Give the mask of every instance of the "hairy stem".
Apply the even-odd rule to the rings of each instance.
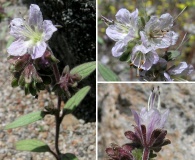
[[[59,159],[60,153],[61,155],[59,148],[59,143],[58,145],[59,140],[60,124],[61,123],[60,118],[60,112],[61,102],[61,98],[59,94],[58,95],[58,102],[56,110],[57,108],[57,110],[55,114],[56,127],[55,142],[55,148]],[[59,82],[60,78],[60,75],[57,64],[53,64],[52,69],[53,67],[53,72],[55,77],[56,83]]]
[[[60,153],[58,143],[59,139],[60,125],[60,110],[61,102],[61,98],[59,95],[58,98],[57,111],[55,115],[56,125],[56,130],[55,141],[55,145],[56,151],[59,157]]]
[[[149,160],[150,149],[148,148],[144,148],[142,160]]]
[[[57,154],[50,149],[50,151],[49,152],[57,159],[55,160],[60,160]]]

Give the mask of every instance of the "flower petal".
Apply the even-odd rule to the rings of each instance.
[[[172,36],[171,39],[171,45],[175,45],[178,39],[179,35],[180,34],[173,32],[175,31],[171,31]]]
[[[123,8],[119,10],[116,15],[116,20],[120,23],[124,24],[131,27],[135,27],[137,26],[138,16],[138,10],[137,8],[134,12],[130,13],[127,9]]]
[[[52,21],[48,20],[44,20],[43,23],[44,38],[45,41],[49,40],[54,32],[58,30],[57,29],[52,23]]]
[[[45,53],[47,45],[45,42],[41,42],[43,43],[38,44],[35,46],[33,48],[31,52],[32,52],[31,55],[32,59],[36,59],[39,58]]]
[[[40,30],[42,26],[43,21],[42,12],[40,10],[39,6],[35,4],[31,4],[30,6],[29,17],[29,22],[28,20],[29,25],[36,26],[38,26],[39,31]]]
[[[140,118],[138,114],[135,110],[131,109],[131,111],[134,117],[134,119],[137,125],[140,126],[140,122],[141,124],[140,119]]]
[[[122,55],[125,50],[126,46],[123,41],[119,41],[117,42],[116,42],[114,47],[112,49],[112,54],[114,57],[118,57]]]
[[[161,16],[159,20],[160,20],[160,25],[161,29],[166,29],[164,28],[169,29],[173,26],[173,17],[168,13],[166,13],[162,15]]]
[[[145,28],[146,29],[144,29],[146,33],[150,33],[150,31],[159,30],[160,29],[159,26],[160,22],[157,16],[151,16],[150,20],[146,23]]]
[[[164,76],[166,79],[166,81],[173,81],[168,73],[164,72]]]
[[[166,110],[161,116],[160,124],[159,125],[158,124],[159,128],[164,128],[164,126],[168,117],[169,113],[169,110]]]
[[[137,7],[135,11],[131,13],[131,25],[134,27],[137,27],[138,19],[138,10]],[[134,29],[135,29],[136,28],[134,28]]]
[[[119,10],[116,15],[116,20],[121,23],[124,24],[130,24],[131,13],[127,10],[127,9],[123,8]]]
[[[176,75],[181,74],[184,70],[188,68],[188,66],[186,62],[179,62],[181,63],[177,66],[168,70],[167,72],[171,75]]]
[[[7,51],[9,54],[9,55],[16,56],[21,56],[27,53],[27,50],[29,46],[29,42],[27,41],[21,40],[23,39],[18,39],[18,40],[13,42],[8,48]]]
[[[25,38],[23,37],[25,36],[21,35],[21,31],[25,29],[24,27],[24,23],[23,19],[19,18],[15,18],[11,21],[10,26],[10,34],[16,38]]]
[[[109,25],[107,29],[106,28],[106,33],[108,36],[110,38],[115,41],[123,40],[126,36],[128,34],[125,32],[120,28],[116,25]]]
[[[140,67],[144,70],[149,70],[152,66],[152,65],[157,63],[159,59],[159,58],[158,54],[154,51],[153,51],[151,52],[150,52],[145,55],[146,58],[145,63]]]
[[[132,53],[135,53],[140,51],[141,52],[145,54],[149,52],[149,50],[150,52],[152,48],[147,48],[143,45],[136,45],[133,49]]]

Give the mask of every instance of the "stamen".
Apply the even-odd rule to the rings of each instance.
[[[150,110],[151,100],[152,95],[154,90],[154,87],[153,87],[148,100],[148,109],[147,107],[148,111]]]
[[[158,103],[157,108],[159,111],[161,102],[160,97],[160,87],[158,85]]]

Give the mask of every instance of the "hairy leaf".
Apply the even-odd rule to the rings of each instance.
[[[16,150],[24,151],[39,152],[49,152],[50,150],[49,146],[43,142],[39,140],[35,139],[26,139],[28,140],[23,140],[16,142],[15,146]]]
[[[100,63],[98,63],[98,69],[101,75],[104,79],[104,80],[109,81],[120,81],[120,78],[112,71],[107,67]]]
[[[37,112],[33,112],[26,115],[22,116],[18,118],[13,122],[5,126],[5,129],[10,129],[19,127],[27,125],[37,121],[44,118],[45,114],[46,116],[45,112],[41,111],[35,111]]]
[[[70,153],[66,153],[66,154],[61,155],[62,160],[78,160],[78,159],[74,154]]]
[[[83,77],[81,78],[83,79],[88,76],[95,70],[96,66],[96,62],[94,61],[92,62],[88,62],[80,65],[74,68],[69,72],[72,74],[78,74]]]
[[[81,89],[67,101],[64,107],[64,109],[71,111],[73,111],[81,102],[87,94],[89,92],[90,88],[91,87],[87,86],[85,87],[84,87]]]

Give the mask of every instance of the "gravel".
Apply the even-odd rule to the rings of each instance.
[[[4,130],[5,125],[13,122],[16,118],[31,112],[41,110],[46,106],[50,99],[55,105],[57,101],[55,94],[54,93],[50,94],[45,91],[40,92],[38,99],[36,99],[30,95],[25,96],[23,91],[20,87],[14,88],[11,87],[11,81],[12,77],[9,71],[9,65],[7,61],[6,45],[9,36],[7,34],[4,39],[0,39],[0,105],[0,160],[52,160],[55,158],[49,153],[34,153],[28,152],[16,151],[14,147],[14,143],[20,140],[27,139],[38,139],[43,141],[49,145],[54,150],[55,128],[55,121],[53,116],[49,115],[45,116],[44,120],[36,122],[27,126],[19,128],[14,129]],[[79,160],[88,160],[95,159],[96,155],[96,123],[85,123],[81,118],[80,120],[70,114],[65,117],[62,123],[60,132],[59,141],[59,148],[62,153],[75,153]],[[22,9],[25,13],[25,7],[20,7],[17,11],[17,5],[11,8],[18,12]],[[8,26],[8,23],[4,22],[0,23],[0,26]],[[17,16],[16,12],[14,15]]]

